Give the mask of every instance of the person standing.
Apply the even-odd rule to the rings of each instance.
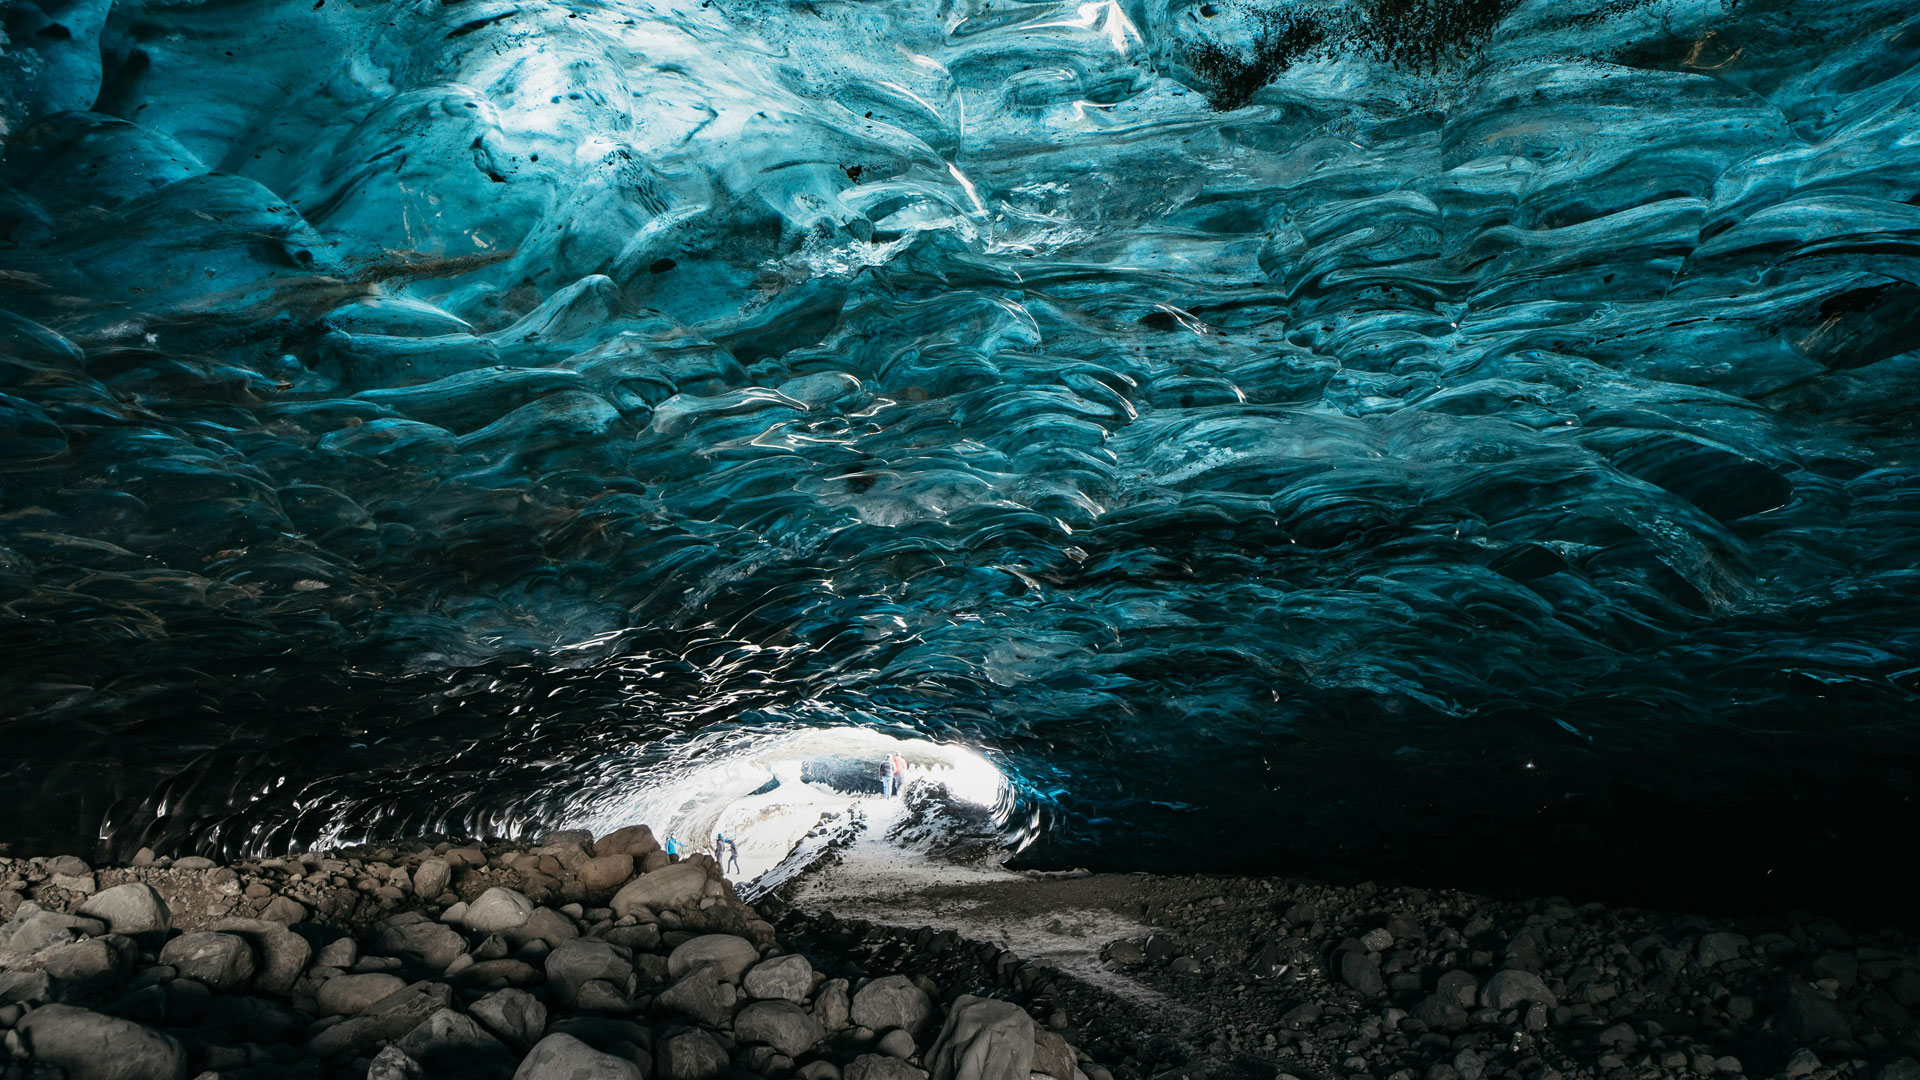
[[[725,842],[728,866],[728,872],[738,873],[740,869],[738,855],[737,841],[728,837]]]
[[[665,847],[665,851],[671,860],[677,861],[680,853],[677,838],[670,834],[666,837]]]
[[[895,757],[890,753],[883,761],[881,766],[882,797],[891,798],[895,791]]]
[[[890,766],[893,778],[893,795],[898,796],[902,794],[905,786],[906,763],[903,757],[896,752],[890,755]]]

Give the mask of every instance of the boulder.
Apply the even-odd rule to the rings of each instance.
[[[370,1062],[365,1080],[426,1080],[427,1074],[420,1064],[408,1055],[397,1044],[385,1047]]]
[[[236,935],[217,932],[196,932],[182,935],[166,943],[159,956],[160,963],[174,967],[180,976],[196,979],[215,991],[231,991],[244,988],[255,975],[256,963],[252,948],[246,940]]]
[[[371,946],[378,952],[394,956],[410,955],[418,957],[426,968],[434,972],[442,972],[469,948],[466,938],[450,926],[431,921],[417,913],[406,913],[379,924]]]
[[[594,842],[591,848],[596,856],[625,854],[637,860],[661,849],[647,825],[635,825],[619,829]]]
[[[54,1004],[35,1009],[14,1028],[21,1046],[32,1061],[64,1069],[69,1080],[184,1080],[188,1063],[184,1048],[173,1038],[136,1023],[67,1005]]]
[[[875,1041],[874,1048],[880,1053],[900,1059],[906,1059],[913,1056],[917,1048],[915,1040],[905,1029],[894,1028],[890,1030]]]
[[[744,1043],[759,1043],[771,1046],[790,1057],[797,1057],[818,1044],[825,1032],[806,1010],[791,1001],[768,1000],[754,1002],[741,1009],[734,1019],[735,1038]]]
[[[1,951],[27,955],[52,945],[63,944],[86,937],[100,936],[108,932],[107,924],[102,920],[41,910],[37,904],[30,902],[21,905],[10,924],[12,929]],[[0,927],[0,932],[5,932],[6,927]]]
[[[290,898],[283,896],[276,896],[271,898],[261,910],[259,918],[264,921],[287,925],[303,922],[307,920],[309,913],[305,906]]]
[[[76,913],[103,921],[112,932],[133,936],[157,945],[172,930],[172,918],[168,906],[158,892],[145,883],[126,883],[94,894],[79,906]]]
[[[424,900],[431,901],[446,890],[451,881],[452,866],[444,859],[435,857],[425,859],[412,871],[412,880],[415,894]]]
[[[525,925],[533,915],[534,905],[525,895],[510,889],[495,887],[487,890],[469,905],[464,917],[464,923],[469,929],[483,933],[495,933],[516,929]]]
[[[1504,1011],[1527,1003],[1538,1003],[1550,1009],[1557,1005],[1557,999],[1538,976],[1530,972],[1514,969],[1506,969],[1493,973],[1481,988],[1480,1000],[1483,1007]]]
[[[736,993],[733,985],[719,981],[712,969],[703,967],[690,973],[658,995],[656,999],[659,1004],[710,1026],[718,1027],[730,1017],[736,1000]]]
[[[1801,1044],[1815,1044],[1851,1038],[1851,1025],[1844,1013],[1836,1003],[1826,998],[1803,980],[1796,978],[1787,983],[1777,1016],[1780,1026]]]
[[[635,1063],[595,1050],[575,1037],[557,1032],[542,1039],[531,1051],[513,1074],[513,1080],[645,1080],[643,1072]]]
[[[705,934],[684,942],[673,950],[668,959],[670,977],[677,978],[701,967],[709,968],[722,980],[737,984],[759,959],[758,951],[750,941],[740,937],[724,934]]]
[[[321,1016],[355,1016],[407,987],[405,981],[397,976],[385,973],[374,972],[336,976],[320,984],[314,995]]]
[[[641,908],[651,911],[685,908],[695,906],[703,894],[708,879],[704,869],[692,863],[673,863],[645,873],[623,886],[612,898],[610,906],[617,916],[624,917]]]
[[[634,967],[612,944],[591,940],[566,941],[547,955],[545,963],[549,995],[562,1006],[607,1011],[623,1011],[634,990]],[[592,982],[605,984],[598,993],[588,994],[587,989]]]
[[[482,1080],[487,1077],[507,1078],[515,1071],[515,1058],[502,1043],[471,1018],[449,1009],[442,1009],[429,1016],[395,1044],[432,1076],[458,1076],[465,1080]]]
[[[750,997],[757,999],[778,999],[803,1003],[812,989],[813,969],[805,957],[798,954],[788,954],[763,961],[749,970],[743,981],[743,988]]]
[[[1727,932],[1715,932],[1702,935],[1697,944],[1697,961],[1702,968],[1711,968],[1738,958],[1749,948],[1749,940],[1743,935]]]
[[[323,1059],[371,1056],[381,1043],[401,1038],[432,1014],[451,1005],[452,989],[442,984],[417,984],[372,1005],[360,1014],[318,1032],[306,1045],[306,1054]]]
[[[1385,983],[1379,967],[1363,952],[1351,949],[1340,954],[1338,968],[1341,981],[1351,989],[1365,997],[1377,997],[1385,993]]]
[[[1053,1032],[1037,1028],[1035,1036],[1035,1051],[1031,1067],[1033,1072],[1044,1074],[1059,1080],[1074,1080],[1077,1069],[1075,1054],[1065,1038]]]
[[[39,968],[62,982],[69,998],[74,990],[94,991],[121,983],[132,973],[140,951],[132,938],[117,934],[50,947],[35,956]]]
[[[469,1013],[510,1046],[523,1051],[529,1048],[540,1039],[547,1022],[547,1009],[542,1002],[526,991],[510,988],[491,992],[469,1005]]]
[[[254,991],[284,996],[289,993],[312,958],[312,946],[307,940],[280,923],[263,919],[228,918],[220,920],[211,926],[212,931],[234,934],[246,940],[255,952],[259,967],[252,983]]]
[[[816,992],[813,1009],[815,1017],[828,1032],[838,1031],[848,1027],[851,1019],[851,1010],[848,981],[844,979],[831,979],[822,983]]]
[[[729,1073],[729,1055],[711,1035],[701,1029],[688,1029],[668,1036],[659,1041],[655,1049],[655,1062],[659,1080],[717,1080]]]
[[[635,868],[633,855],[622,853],[600,855],[583,861],[575,869],[576,877],[590,895],[600,895],[617,889],[633,876]]]
[[[892,975],[872,980],[852,997],[850,1016],[853,1024],[877,1031],[898,1027],[915,1035],[932,1014],[932,1006],[927,994],[904,975]]]
[[[954,1001],[940,1033],[928,1055],[933,1080],[1027,1080],[1033,1058],[1035,1029],[1031,1017],[1016,1004],[965,994]]]
[[[898,1058],[882,1054],[864,1054],[855,1058],[844,1070],[844,1080],[928,1080],[928,1073]]]

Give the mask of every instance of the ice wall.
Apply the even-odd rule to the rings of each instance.
[[[0,806],[15,838],[278,846],[333,829],[518,828],[712,740],[854,721],[991,749],[1046,817],[1048,858],[1210,860],[1382,850],[1659,811],[1905,794],[1920,679],[1920,486],[1915,473],[1920,303],[1920,13],[1912,3],[1725,0],[1064,0],[89,1],[9,7],[0,70],[0,351]]]

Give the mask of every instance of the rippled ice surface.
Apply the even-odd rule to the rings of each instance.
[[[1556,828],[1647,808],[1732,805],[1910,785],[1919,676],[1920,10],[1912,1],[1664,0],[777,0],[41,1],[7,15],[0,242],[0,813],[8,839],[276,847],[324,836],[538,825],[762,731],[854,721],[985,747],[1015,776],[1056,860],[1259,857]]]

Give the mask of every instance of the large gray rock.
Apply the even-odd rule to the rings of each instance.
[[[556,1033],[541,1040],[527,1056],[513,1075],[513,1080],[645,1080],[643,1072],[632,1062],[597,1051],[578,1039],[563,1033]]]
[[[1377,997],[1385,992],[1385,984],[1380,968],[1363,952],[1351,949],[1340,954],[1338,962],[1339,975],[1343,983],[1361,995],[1368,997]]]
[[[101,936],[109,931],[104,920],[41,910],[38,905],[28,902],[19,907],[10,925],[11,931],[1,952],[9,952],[23,957],[53,945],[64,944],[86,937]]]
[[[138,1024],[67,1005],[51,1004],[30,1012],[15,1028],[23,1049],[32,1061],[65,1069],[69,1080],[184,1080],[188,1062],[184,1049],[175,1039]]]
[[[660,850],[660,846],[647,825],[636,825],[622,828],[594,842],[592,848],[596,856],[624,854],[638,860]]]
[[[469,905],[464,917],[465,924],[469,929],[483,933],[496,933],[516,929],[525,925],[533,915],[534,905],[526,896],[514,890],[498,887],[487,890]]]
[[[490,993],[473,1002],[468,1011],[495,1035],[514,1048],[524,1051],[536,1043],[545,1029],[548,1014],[544,1004],[527,991],[509,988]]]
[[[380,1001],[362,1013],[321,1031],[306,1043],[307,1056],[327,1059],[345,1057],[372,1056],[381,1043],[400,1039],[434,1013],[451,1005],[453,991],[444,984],[421,983]]]
[[[813,969],[805,957],[798,954],[789,954],[764,960],[748,971],[743,982],[743,988],[749,996],[758,999],[778,999],[803,1003],[812,989]]]
[[[424,966],[435,972],[442,972],[469,949],[466,938],[450,926],[431,921],[416,913],[407,913],[381,923],[371,945],[375,951],[391,956],[412,955],[418,957]]]
[[[145,883],[127,883],[96,893],[79,906],[76,913],[104,921],[112,932],[138,937],[156,944],[172,930],[171,911],[158,892]]]
[[[633,876],[635,869],[634,857],[624,853],[598,855],[583,861],[574,868],[577,879],[590,895],[600,896],[619,888]]]
[[[263,919],[227,918],[214,923],[210,930],[239,936],[248,942],[254,950],[258,964],[253,983],[253,991],[283,996],[289,993],[312,958],[312,946],[306,939],[280,923]]]
[[[703,967],[690,973],[658,995],[656,999],[660,1005],[711,1026],[718,1027],[730,1017],[736,1001],[736,991],[732,985],[719,980],[712,969]]]
[[[385,973],[375,972],[343,975],[326,980],[315,991],[315,1000],[321,1016],[350,1016],[358,1014],[407,987],[405,981],[397,976]]]
[[[855,1058],[844,1070],[844,1080],[928,1080],[927,1072],[901,1059],[883,1054],[864,1054]]]
[[[1714,932],[1701,935],[1697,945],[1697,961],[1702,968],[1711,968],[1738,958],[1749,948],[1749,941],[1744,935],[1728,932]]]
[[[36,954],[35,961],[40,969],[60,980],[68,992],[78,989],[90,992],[116,985],[131,975],[140,951],[132,938],[116,934],[51,947]]]
[[[892,975],[873,980],[854,994],[851,1004],[851,1019],[854,1024],[879,1031],[898,1027],[916,1034],[932,1014],[932,1005],[927,995],[906,976]]]
[[[706,934],[688,940],[673,950],[668,959],[670,977],[678,978],[700,967],[706,967],[714,971],[717,977],[728,982],[739,983],[749,968],[759,960],[758,949],[746,939],[726,934]]]
[[[446,890],[451,881],[451,865],[444,859],[434,857],[423,860],[412,872],[412,881],[415,894],[424,900],[431,901]]]
[[[1796,1040],[1804,1044],[1814,1044],[1851,1038],[1851,1025],[1841,1008],[1801,979],[1795,978],[1787,985],[1777,1017],[1780,1026]]]
[[[173,966],[181,976],[196,979],[216,991],[232,991],[244,988],[253,977],[257,966],[251,945],[243,938],[236,935],[216,932],[196,932],[182,935],[166,943],[159,956],[160,963]]]
[[[708,878],[704,869],[696,863],[683,862],[670,864],[648,872],[629,882],[614,895],[609,905],[617,916],[625,917],[640,909],[655,911],[689,908],[695,906],[703,895]]]
[[[623,1011],[635,988],[633,965],[612,945],[602,941],[573,940],[564,942],[547,956],[545,963],[549,994],[562,1006],[599,1011]]]
[[[656,1080],[717,1080],[729,1072],[729,1058],[727,1053],[710,1034],[700,1029],[687,1029],[659,1041],[655,1049],[655,1061],[658,1075]]]
[[[954,1001],[943,1027],[928,1056],[933,1080],[1027,1080],[1034,1054],[1034,1025],[1030,1016],[1016,1004],[964,994]]]
[[[1557,1005],[1557,1000],[1539,976],[1523,970],[1507,969],[1493,973],[1481,988],[1481,1003],[1483,1007],[1505,1011],[1523,1004],[1538,1003],[1550,1009]]]
[[[513,1073],[516,1059],[499,1040],[485,1030],[473,1019],[450,1009],[440,1009],[394,1044],[422,1066],[430,1076],[459,1076],[464,1080],[479,1080],[487,1076],[506,1077]]]
[[[817,1044],[823,1036],[823,1029],[806,1010],[793,1002],[782,1000],[756,1001],[741,1009],[734,1019],[735,1038],[744,1043],[762,1043],[773,1047],[789,1057],[797,1057]]]
[[[1051,1031],[1036,1028],[1034,1057],[1031,1067],[1033,1072],[1053,1077],[1057,1080],[1074,1080],[1077,1071],[1076,1058],[1070,1045],[1065,1038]]]

